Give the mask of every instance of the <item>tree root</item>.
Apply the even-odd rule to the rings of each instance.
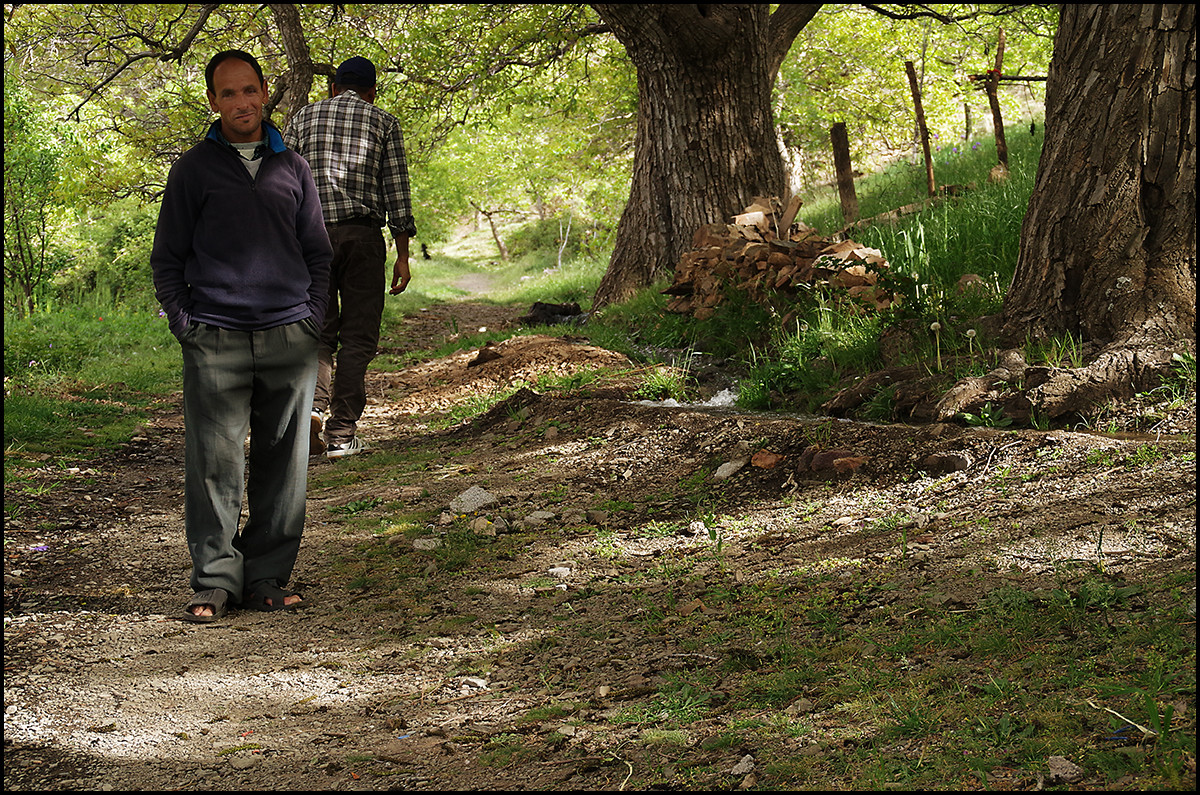
[[[944,380],[919,364],[888,368],[870,375],[845,388],[821,407],[833,416],[845,416],[864,404],[882,389],[892,389],[893,409],[898,418],[937,422],[952,420],[965,413],[977,414],[988,405],[1016,423],[1047,421],[1074,414],[1089,416],[1114,401],[1124,400],[1159,386],[1169,371],[1174,350],[1125,344],[1109,344],[1080,368],[1027,364],[1020,349],[1002,351],[997,367],[985,375],[962,379],[942,393]],[[1181,344],[1190,351],[1190,343]]]

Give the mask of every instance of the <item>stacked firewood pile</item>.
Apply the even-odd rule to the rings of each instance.
[[[745,292],[754,302],[778,308],[800,291],[820,286],[832,293],[844,295],[855,308],[881,310],[899,301],[899,297],[878,284],[879,277],[889,266],[880,251],[862,246],[850,240],[832,241],[795,219],[801,201],[794,197],[785,209],[778,198],[758,198],[729,224],[708,224],[696,230],[692,249],[684,253],[676,267],[674,282],[664,293],[673,296],[667,305],[668,311],[704,319],[712,315],[731,289]]]

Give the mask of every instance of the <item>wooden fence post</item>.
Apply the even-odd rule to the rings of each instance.
[[[935,195],[936,189],[929,139],[921,100],[921,96],[914,65],[912,61],[906,61],[905,64],[911,91],[913,96],[917,123],[924,153],[927,179],[928,195],[931,197]]]
[[[1002,66],[1005,43],[1005,35],[1002,27],[998,34],[998,41],[994,69],[985,84],[987,94],[992,113],[995,139],[999,164],[1003,166],[1004,172],[1008,171],[1008,155],[1004,128],[997,90],[1002,71]]]
[[[847,226],[858,219],[859,211],[854,182],[854,177],[849,148],[848,137],[845,122],[836,122],[831,129],[831,139],[834,157],[837,184],[841,202],[841,208],[844,222]]]

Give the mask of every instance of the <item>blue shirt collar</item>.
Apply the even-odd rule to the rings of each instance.
[[[269,149],[274,153],[279,153],[286,150],[282,135],[276,126],[268,120],[263,119],[263,127],[266,133],[266,144],[255,151],[255,159],[265,154],[265,150]],[[232,148],[232,144],[227,140],[221,131],[221,124],[219,119],[211,124],[206,137],[219,143]]]

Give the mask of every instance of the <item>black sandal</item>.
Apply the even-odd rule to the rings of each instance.
[[[247,593],[243,601],[243,606],[249,609],[267,612],[272,612],[282,610],[292,611],[307,607],[308,603],[300,594],[282,589],[271,583],[267,582],[255,586],[253,590]],[[285,604],[285,599],[292,596],[301,596],[301,601],[290,605]]]
[[[225,590],[217,588],[196,592],[184,610],[183,619],[193,623],[212,623],[226,616],[228,611],[228,602],[229,594]],[[192,611],[197,607],[210,607],[213,615],[198,615]]]

